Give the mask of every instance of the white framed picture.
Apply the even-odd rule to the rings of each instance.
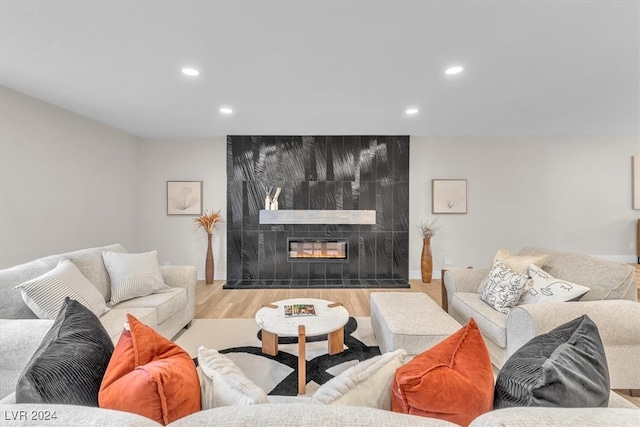
[[[463,214],[467,213],[467,179],[432,179],[432,213],[437,214],[444,214],[448,213],[457,214]]]
[[[167,215],[202,215],[202,181],[167,181]]]

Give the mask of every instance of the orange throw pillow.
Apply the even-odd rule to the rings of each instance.
[[[474,320],[470,319],[467,325],[435,346],[416,356],[409,362],[397,369],[392,391],[392,411],[441,419],[461,425],[467,425],[478,416],[493,409],[494,378],[492,366],[486,346]]]
[[[201,410],[199,378],[194,362],[182,348],[163,337],[154,330],[138,321],[134,316],[127,314],[129,329],[123,331],[113,353],[102,381],[98,397],[100,407],[139,414],[164,425]]]

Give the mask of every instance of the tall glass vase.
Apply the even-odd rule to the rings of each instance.
[[[421,275],[423,283],[431,283],[432,279],[433,268],[433,264],[431,247],[429,238],[423,238],[423,245],[421,261]]]
[[[206,259],[205,270],[205,274],[206,284],[212,284],[214,280],[214,262],[212,248],[212,234],[208,234],[208,245]]]

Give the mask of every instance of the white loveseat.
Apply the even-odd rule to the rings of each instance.
[[[26,362],[23,355],[28,354],[27,359],[37,348],[42,338],[52,325],[54,320],[38,319],[24,302],[20,291],[13,288],[26,281],[37,277],[55,268],[61,260],[68,259],[74,263],[83,274],[101,293],[110,309],[99,318],[115,345],[119,338],[128,312],[170,340],[184,327],[188,327],[194,316],[197,273],[194,266],[160,266],[164,283],[171,287],[171,291],[130,299],[114,305],[110,304],[111,294],[109,275],[103,261],[102,255],[103,251],[126,253],[125,249],[120,243],[108,246],[87,249],[45,257],[23,264],[0,270],[0,399],[15,391],[16,382]]]
[[[640,389],[640,366],[637,361],[640,350],[640,305],[637,301],[637,289],[633,280],[634,270],[630,265],[608,261],[585,255],[543,248],[525,247],[517,255],[548,255],[542,268],[554,277],[590,287],[590,291],[577,302],[547,303],[517,305],[508,315],[497,311],[480,299],[478,288],[489,272],[488,268],[475,269],[453,268],[443,271],[443,289],[448,306],[448,313],[463,325],[473,316],[484,338],[494,366],[501,368],[506,360],[519,348],[535,336],[545,333],[566,322],[586,314],[597,324],[605,350],[610,373],[611,389]]]

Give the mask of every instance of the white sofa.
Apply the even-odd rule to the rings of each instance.
[[[288,403],[272,404],[221,407],[198,412],[173,422],[169,426],[178,427],[226,426],[228,427],[253,426],[289,427],[298,426],[348,426],[352,427],[365,426],[448,426],[453,427],[457,424],[437,419],[397,413],[374,408],[303,403]],[[510,408],[491,411],[476,418],[469,426],[476,427],[501,427],[562,426],[599,427],[603,426],[636,427],[640,424],[640,409],[628,407],[592,408]],[[162,425],[151,420],[135,414],[103,409],[68,405],[0,404],[0,414],[9,426],[31,426],[38,425],[71,427],[104,426],[158,426]],[[40,420],[37,419],[55,414],[56,419]]]
[[[132,299],[114,305],[110,304],[111,294],[109,276],[102,259],[102,251],[127,252],[121,244],[87,249],[45,257],[23,264],[0,270],[0,348],[2,353],[0,359],[0,399],[14,391],[17,380],[30,355],[36,350],[42,338],[53,323],[53,320],[38,319],[22,300],[21,292],[13,288],[26,281],[37,277],[55,268],[59,261],[66,258],[72,261],[78,268],[101,293],[110,309],[99,318],[114,343],[118,341],[128,312],[169,339],[173,338],[182,328],[188,327],[194,316],[197,273],[194,266],[160,266],[164,283],[173,289],[170,291]]]
[[[489,272],[488,268],[475,269],[453,268],[445,270],[443,276],[443,290],[448,306],[448,313],[463,325],[470,319],[474,318],[485,339],[493,363],[498,369],[519,348],[533,337],[545,333],[566,322],[586,314],[597,324],[604,345],[613,389],[640,389],[640,365],[637,358],[640,353],[640,305],[637,301],[637,289],[633,280],[634,268],[628,265],[604,260],[585,255],[543,248],[524,247],[518,255],[548,255],[543,269],[555,277],[589,287],[590,291],[577,302],[526,304],[517,306],[507,315],[495,310],[479,298],[478,288]]]

